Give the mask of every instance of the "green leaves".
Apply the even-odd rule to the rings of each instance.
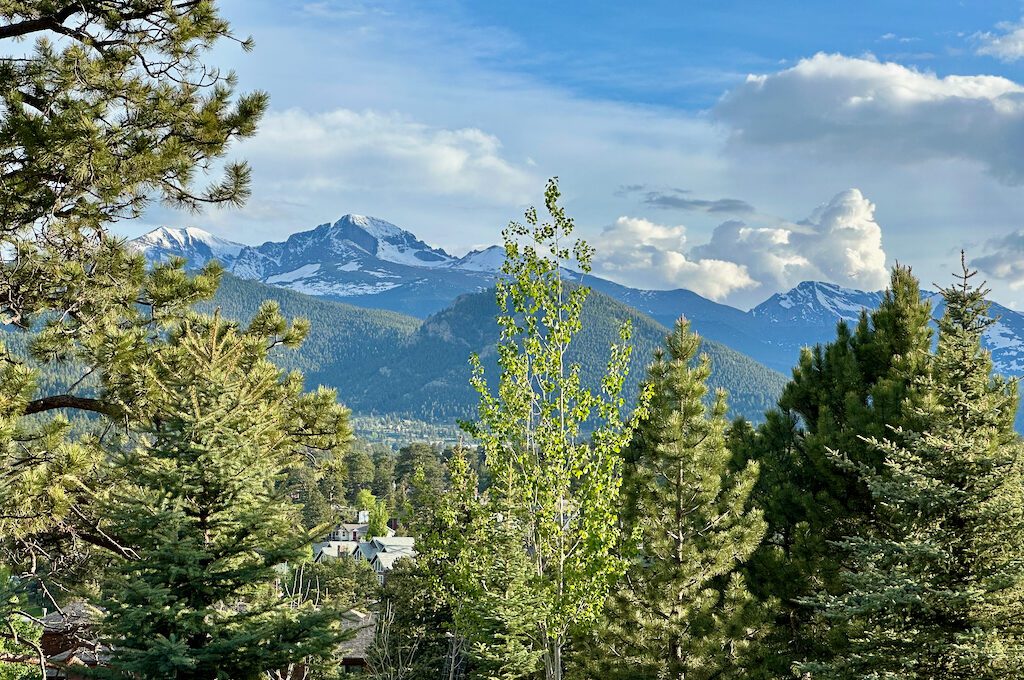
[[[586,273],[590,268],[591,249],[581,240],[572,241],[573,224],[560,205],[557,181],[552,179],[544,194],[550,221],[541,221],[535,209],[527,210],[525,224],[512,222],[504,232],[506,257],[496,294],[500,312],[497,320],[501,333],[497,349],[500,372],[496,395],[490,391],[479,357],[472,356],[473,375],[471,383],[480,396],[478,421],[467,428],[481,442],[494,481],[489,493],[494,515],[506,518],[505,530],[518,537],[518,549],[531,561],[533,573],[527,585],[541,603],[530,615],[539,633],[535,649],[543,649],[547,677],[561,677],[561,647],[571,626],[588,627],[597,620],[610,585],[623,569],[615,550],[621,451],[633,431],[621,395],[631,350],[629,324],[621,326],[621,343],[611,347],[609,363],[597,393],[581,385],[580,366],[567,360],[568,349],[581,328],[581,314],[589,289],[566,281],[562,269],[570,265]]]

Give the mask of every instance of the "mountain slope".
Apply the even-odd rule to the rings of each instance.
[[[224,261],[229,270],[239,277],[371,309],[385,309],[423,318],[447,308],[461,295],[483,291],[494,285],[504,259],[504,248],[495,245],[457,259],[438,249],[430,247],[409,232],[378,218],[347,214],[335,223],[323,224],[312,230],[293,234],[284,241],[247,247]],[[740,310],[710,301],[688,290],[652,291],[636,290],[593,276],[586,276],[585,284],[645,313],[668,328],[683,315],[708,339],[716,340],[765,362],[773,369],[787,371],[797,355],[792,351],[783,357],[779,349],[766,345],[756,321]],[[166,256],[167,249],[146,251],[144,244],[154,240],[172,244],[176,239],[162,232],[186,231],[161,229],[136,239],[137,247],[150,255]],[[183,247],[178,254],[192,261],[193,251]],[[205,263],[206,258],[198,257],[194,265]],[[176,240],[186,241],[183,234]]]
[[[203,306],[206,312],[218,307],[226,317],[249,320],[264,299],[277,300],[286,316],[302,316],[312,321],[309,339],[297,350],[281,350],[277,360],[285,367],[304,371],[308,386],[321,384],[336,388],[342,401],[359,414],[391,414],[444,423],[472,416],[477,399],[469,385],[469,353],[478,352],[493,374],[498,328],[494,318],[497,313],[493,290],[462,296],[455,304],[423,321],[388,311],[368,310],[227,275],[213,301]],[[626,319],[632,320],[634,349],[628,386],[631,400],[656,347],[660,347],[668,330],[650,318],[602,294],[592,293],[585,309],[584,329],[575,344],[573,358],[584,363],[584,378],[594,384],[607,359],[608,348],[617,338],[619,324]],[[706,340],[702,349],[713,359],[711,385],[729,390],[732,413],[760,421],[764,411],[774,404],[785,381],[783,376],[718,343]]]
[[[472,416],[477,397],[468,384],[470,373],[468,358],[471,352],[479,352],[493,386],[496,375],[495,345],[499,330],[494,320],[496,309],[493,290],[460,297],[453,306],[428,318],[404,346],[373,375],[366,375],[360,391],[349,395],[350,403],[357,410],[376,412],[384,406],[427,420],[446,420]],[[655,349],[662,345],[668,329],[646,316],[602,294],[591,293],[584,310],[583,330],[575,342],[569,358],[582,364],[584,384],[595,387],[607,361],[610,344],[617,340],[619,324],[628,318],[633,324],[633,354],[626,388],[629,401],[635,400],[637,389]],[[732,412],[759,421],[765,410],[774,404],[785,382],[783,376],[717,342],[705,340],[701,349],[714,361],[710,385],[729,390]]]
[[[300,370],[306,374],[307,386],[322,384],[337,388],[342,401],[346,401],[366,367],[375,365],[414,334],[421,323],[418,319],[387,311],[365,309],[225,275],[213,300],[199,306],[201,311],[211,312],[218,307],[225,317],[246,322],[254,315],[264,300],[276,301],[287,318],[304,317],[312,323],[309,335],[299,350],[281,349],[275,359],[284,368]]]
[[[494,246],[457,259],[424,243],[409,232],[377,218],[347,215],[336,222],[291,235],[286,241],[244,248],[193,229],[160,229],[132,242],[153,260],[179,254],[198,266],[216,255],[242,277],[371,309],[392,310],[420,318],[443,311],[461,295],[483,291],[493,286],[504,256],[502,247]],[[880,301],[883,293],[859,291],[821,282],[804,282],[786,293],[775,294],[747,313],[709,300],[687,290],[650,291],[633,289],[590,275],[584,283],[670,327],[678,317],[685,316],[702,336],[737,350],[771,369],[787,373],[798,360],[800,348],[828,341],[835,337],[835,324],[842,319],[855,324],[862,309],[874,309]],[[1012,376],[1024,375],[1024,315],[994,304],[992,310],[1001,319],[985,336],[986,346],[992,351],[997,371]]]
[[[835,325],[842,319],[852,326],[857,323],[862,310],[871,310],[879,306],[884,292],[865,292],[820,282],[803,282],[787,293],[774,295],[750,311],[749,315],[761,326],[763,338],[780,350],[782,355],[796,357],[801,347],[831,341],[835,336]],[[983,345],[991,352],[995,370],[1005,376],[1016,377],[1024,375],[1024,314],[1005,307],[997,303],[991,303],[990,313],[996,321],[983,335]],[[938,292],[924,291],[921,296],[932,303],[933,317],[938,318],[943,314],[944,301]],[[755,357],[764,358],[766,353],[755,353]]]

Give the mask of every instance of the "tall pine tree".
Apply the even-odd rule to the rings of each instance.
[[[253,678],[308,657],[327,655],[342,636],[330,608],[294,607],[274,591],[279,565],[303,559],[312,537],[303,527],[300,509],[293,501],[288,473],[315,450],[338,450],[348,440],[347,412],[335,403],[333,391],[303,393],[300,374],[285,375],[266,358],[269,350],[278,343],[293,344],[302,339],[303,327],[287,327],[273,306],[267,305],[244,332],[216,318],[194,318],[177,329],[150,366],[133,377],[145,428],[114,464],[123,480],[104,502],[104,529],[125,544],[130,556],[113,569],[104,587],[102,632],[111,649],[110,677]]]
[[[985,288],[971,285],[974,274],[965,267],[959,283],[942,291],[947,306],[939,325],[939,341],[930,376],[922,377],[920,398],[912,404],[912,414],[922,429],[895,428],[887,437],[868,442],[885,460],[880,468],[847,458],[837,459],[844,468],[856,469],[868,485],[876,510],[870,532],[858,532],[835,544],[848,557],[842,576],[844,588],[840,595],[824,591],[811,601],[832,621],[847,621],[851,647],[826,663],[806,663],[802,669],[821,678],[1020,678],[1024,661],[1021,624],[1024,613],[1024,457],[1013,428],[1017,405],[1016,385],[993,375],[991,357],[981,344],[982,332],[991,325]]]
[[[642,420],[625,455],[622,530],[631,536],[624,549],[630,567],[611,596],[593,675],[611,678],[746,678],[745,662],[751,643],[763,634],[767,622],[764,610],[748,590],[738,567],[751,555],[766,532],[760,510],[749,509],[749,499],[759,471],[753,461],[736,472],[731,469],[733,456],[725,444],[727,396],[719,390],[710,407],[705,402],[711,366],[708,356],[697,357],[701,339],[681,320],[667,340],[667,354],[659,350],[649,371],[651,399],[648,415]]]
[[[138,425],[129,407],[135,395],[118,393],[115,374],[139,369],[151,359],[146,342],[161,339],[168,319],[180,319],[192,303],[211,296],[216,286],[215,266],[194,279],[184,276],[180,265],[147,273],[143,261],[108,232],[109,223],[136,218],[156,199],[195,210],[208,204],[238,205],[249,196],[249,169],[244,163],[223,162],[223,175],[203,187],[204,174],[222,163],[233,140],[251,136],[268,102],[263,92],[235,97],[236,78],[206,60],[214,44],[237,40],[213,0],[174,2],[162,0],[0,0],[0,326],[42,331],[29,342],[0,346],[0,545],[0,566],[47,596],[43,605],[51,608],[81,584],[93,555],[125,554],[122,544],[98,528],[97,501],[120,480],[101,476],[111,442]],[[38,379],[39,368],[62,373],[62,379],[49,384]],[[95,437],[82,437],[83,424],[100,420]],[[0,598],[0,620],[11,620],[6,598]]]

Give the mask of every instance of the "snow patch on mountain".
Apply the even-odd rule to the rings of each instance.
[[[307,278],[318,272],[322,266],[318,263],[304,265],[292,271],[272,276],[265,279],[265,283],[271,284],[290,283],[302,279]]]
[[[401,284],[395,283],[353,283],[349,284],[334,282],[327,280],[299,280],[284,286],[290,289],[303,293],[316,296],[343,297],[355,297],[378,294],[397,288]]]
[[[788,292],[774,295],[750,311],[751,316],[771,322],[793,322],[798,320],[813,323],[825,323],[833,325],[839,318],[856,323],[862,310],[875,308],[881,300],[882,294],[878,292],[868,292],[846,288],[832,283],[808,281],[800,284]]]
[[[474,271],[498,273],[505,261],[505,250],[503,246],[492,246],[485,249],[472,251],[452,264],[452,267],[468,271]]]
[[[340,219],[331,229],[338,235],[355,243],[379,260],[408,266],[433,267],[446,266],[454,259],[442,249],[432,248],[409,232],[387,221],[362,215],[349,214]],[[370,242],[352,239],[352,229],[358,229],[373,240],[373,247],[368,247]]]

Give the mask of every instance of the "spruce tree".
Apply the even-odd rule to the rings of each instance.
[[[741,460],[752,459],[760,463],[760,476],[753,495],[755,504],[764,509],[768,528],[764,541],[752,557],[747,571],[751,588],[760,598],[778,601],[777,622],[764,646],[763,665],[757,672],[769,678],[788,674],[793,663],[809,659],[827,659],[846,644],[847,634],[840,620],[827,621],[801,601],[819,591],[841,592],[840,570],[843,557],[832,542],[868,529],[875,502],[858,470],[839,465],[829,451],[841,450],[852,460],[877,469],[882,456],[862,438],[884,436],[892,427],[917,428],[912,410],[918,381],[926,372],[932,337],[930,304],[922,299],[919,284],[908,267],[897,265],[892,272],[889,286],[878,309],[863,313],[855,329],[840,321],[835,341],[804,351],[776,409],[769,412],[754,436],[736,434],[745,440],[736,453]]]
[[[971,285],[972,272],[965,265],[959,283],[942,291],[947,307],[939,325],[939,339],[930,374],[920,379],[920,393],[910,408],[921,430],[896,427],[886,438],[873,438],[868,442],[885,460],[881,468],[838,456],[843,467],[856,469],[867,484],[877,510],[870,531],[850,535],[834,545],[849,557],[842,575],[844,590],[838,594],[823,592],[811,600],[832,621],[849,621],[850,648],[827,662],[803,664],[803,670],[821,678],[1019,678],[1024,659],[1020,626],[1024,607],[1024,456],[1012,428],[1017,406],[1016,385],[993,375],[991,356],[981,345],[982,332],[991,325],[985,288]]]
[[[659,350],[649,371],[651,405],[624,454],[622,531],[631,537],[623,547],[630,566],[611,597],[592,674],[610,678],[746,678],[745,662],[752,642],[762,635],[767,622],[764,609],[749,592],[739,568],[761,541],[766,527],[759,510],[749,508],[749,498],[758,474],[757,463],[750,462],[737,471],[731,469],[733,456],[725,444],[727,402],[725,393],[718,391],[709,407],[705,401],[711,360],[705,355],[697,359],[701,339],[681,320],[667,340],[667,352]]]
[[[277,596],[274,586],[283,565],[304,559],[313,536],[303,529],[300,508],[293,502],[288,473],[316,450],[338,450],[348,442],[347,412],[336,404],[333,392],[302,393],[301,375],[283,373],[268,360],[267,353],[276,343],[270,330],[280,331],[280,341],[290,345],[301,340],[303,328],[286,328],[273,306],[266,306],[245,331],[215,318],[194,317],[177,328],[149,367],[132,379],[144,413],[138,416],[144,427],[113,464],[124,480],[104,501],[104,529],[124,543],[128,553],[109,573],[103,589],[101,630],[112,651],[107,674],[111,677],[254,678],[309,657],[328,655],[342,636],[330,607],[297,606]]]

